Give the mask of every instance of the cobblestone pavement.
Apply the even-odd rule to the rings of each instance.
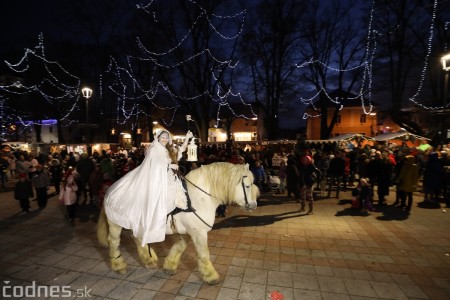
[[[107,261],[107,250],[97,244],[95,232],[98,209],[88,205],[80,206],[74,226],[67,222],[55,196],[51,197],[46,209],[38,210],[36,202],[32,202],[32,213],[21,213],[18,202],[13,199],[13,191],[0,192],[0,270],[1,300],[14,293],[32,296],[27,299],[51,299],[64,296],[73,299],[261,299],[450,299],[450,216],[443,202],[440,208],[422,208],[415,205],[424,198],[418,193],[411,211],[407,212],[388,205],[366,215],[350,207],[350,191],[341,193],[341,199],[317,199],[313,215],[299,214],[299,204],[282,195],[264,194],[259,201],[259,206],[255,212],[247,213],[234,206],[228,206],[227,218],[217,218],[214,228],[209,234],[209,245],[213,263],[221,277],[221,283],[211,287],[201,281],[197,268],[195,251],[191,241],[184,255],[177,274],[170,276],[161,271],[161,265],[171,243],[171,237],[153,246],[160,258],[159,268],[147,269],[140,265],[129,231],[122,233],[122,253],[129,265],[128,273],[121,275],[112,272]],[[44,291],[53,292],[53,297],[44,297]],[[394,202],[392,190],[387,203]],[[41,296],[31,294],[41,291]]]

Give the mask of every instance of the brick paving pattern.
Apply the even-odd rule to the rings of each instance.
[[[416,203],[423,200],[423,195],[416,194],[412,210],[408,212],[389,206],[365,215],[351,208],[349,191],[341,193],[341,199],[320,199],[316,201],[313,216],[298,212],[300,205],[284,196],[269,194],[262,195],[256,212],[248,213],[229,205],[226,218],[218,218],[213,229],[209,234],[209,245],[213,263],[221,277],[221,284],[212,286],[202,283],[197,269],[195,249],[190,241],[176,275],[171,276],[163,273],[161,266],[171,244],[170,235],[164,242],[153,245],[160,259],[158,269],[147,269],[141,266],[129,231],[123,231],[121,250],[130,268],[124,276],[111,271],[107,259],[108,251],[97,244],[95,231],[98,209],[91,206],[80,206],[74,226],[65,221],[63,212],[55,196],[50,198],[46,209],[39,211],[36,202],[31,202],[32,213],[23,214],[11,191],[0,193],[0,288],[35,285],[42,286],[69,286],[72,299],[221,299],[328,299],[450,299],[450,214],[442,202],[441,208],[431,209],[417,207]],[[84,290],[89,290],[89,297],[78,297]],[[395,192],[391,191],[387,203],[392,203]],[[55,299],[42,296],[37,299]]]

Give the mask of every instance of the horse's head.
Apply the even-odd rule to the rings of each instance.
[[[247,211],[252,211],[256,209],[257,205],[257,199],[260,193],[258,187],[253,183],[254,181],[253,173],[249,169],[249,165],[247,164],[242,166],[243,170],[242,177],[238,183],[235,190],[234,201],[237,204],[243,209]]]
[[[216,162],[210,164],[204,165],[200,168],[193,170],[186,175],[186,180],[198,189],[211,196],[211,199],[217,202],[217,205],[222,204],[228,204],[235,203],[245,210],[252,211],[256,209],[257,205],[256,201],[259,194],[259,190],[257,186],[253,184],[254,179],[253,174],[249,169],[249,165],[238,165],[226,162]]]

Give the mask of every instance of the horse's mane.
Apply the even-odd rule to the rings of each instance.
[[[234,164],[226,162],[215,162],[215,163],[204,165],[197,169],[193,170],[186,175],[186,179],[197,185],[201,188],[203,188],[202,184],[208,185],[211,195],[221,200],[226,204],[232,203],[236,186],[242,180],[243,176],[248,176],[251,183],[253,183],[254,178],[252,173],[246,165]],[[257,189],[255,190],[252,186],[252,193],[257,193]]]

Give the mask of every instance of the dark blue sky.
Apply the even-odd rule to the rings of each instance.
[[[35,1],[15,0],[13,1],[0,1],[0,25],[1,49],[3,53],[7,48],[28,47],[33,47],[37,42],[39,33],[42,32],[50,37],[58,33],[58,23],[60,19],[59,13],[61,1],[53,0]]]

